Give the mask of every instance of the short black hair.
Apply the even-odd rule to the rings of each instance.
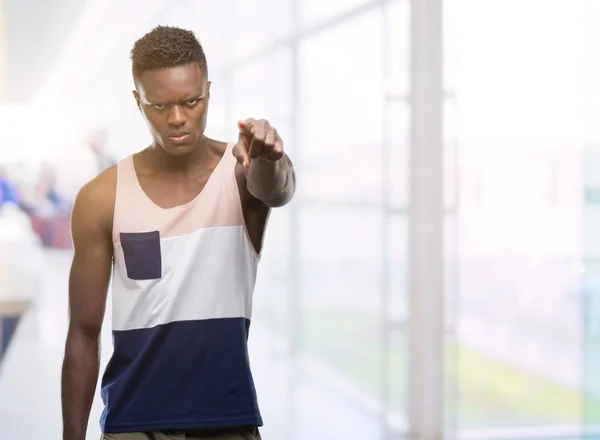
[[[157,26],[135,42],[130,55],[132,63],[132,73],[136,81],[143,72],[168,68],[194,63],[198,63],[203,73],[207,76],[207,63],[204,51],[194,32],[176,27],[168,26]]]

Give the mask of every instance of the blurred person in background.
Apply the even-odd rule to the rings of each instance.
[[[19,205],[20,201],[19,192],[16,182],[10,176],[5,167],[1,166],[0,169],[0,206],[9,203],[16,205]]]
[[[63,440],[84,440],[99,371],[99,338],[112,271],[114,353],[103,375],[101,393],[105,406],[101,421],[104,439],[259,439],[262,421],[249,363],[247,342],[256,274],[266,225],[271,208],[285,206],[295,194],[295,176],[291,159],[284,153],[282,139],[267,120],[248,119],[238,122],[239,134],[237,142],[225,143],[204,136],[210,95],[207,64],[203,48],[192,32],[178,28],[158,26],[135,43],[131,53],[135,101],[154,140],[149,147],[120,161],[83,186],[77,196],[72,213],[73,259],[69,282],[70,319],[63,364],[62,383]]]
[[[67,203],[66,202],[59,193],[57,187],[57,172],[55,166],[49,163],[44,163],[40,170],[39,179],[37,183],[38,194],[41,205],[48,205],[52,208],[45,208],[45,211],[49,209],[53,212],[60,209],[62,205]]]
[[[69,218],[72,202],[65,197],[61,193],[58,188],[57,181],[57,174],[56,165],[46,162],[41,165],[35,185],[33,196],[27,205],[27,211],[31,218],[34,229],[42,240],[43,245],[48,247],[71,248],[71,243],[69,231]]]
[[[97,172],[100,173],[116,164],[115,159],[106,151],[106,141],[107,133],[106,129],[100,129],[92,132],[87,139],[87,145],[89,146],[95,157],[97,165]]]

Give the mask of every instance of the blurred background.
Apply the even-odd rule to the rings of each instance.
[[[71,255],[69,214],[76,191],[105,167],[148,145],[150,137],[132,98],[129,52],[134,41],[156,25],[175,25],[194,30],[206,50],[212,89],[207,135],[224,140],[236,140],[236,120],[263,116],[279,129],[298,172],[299,191],[293,203],[272,213],[255,295],[251,355],[264,421],[263,439],[551,439],[600,438],[600,25],[600,3],[596,0],[237,0],[0,0],[0,439],[61,439],[60,372],[67,326],[67,279]],[[102,370],[111,353],[110,303],[103,334]],[[99,438],[99,395],[90,417],[89,438]]]

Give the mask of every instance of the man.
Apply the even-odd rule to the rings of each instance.
[[[258,428],[262,423],[248,359],[247,341],[255,279],[269,209],[287,204],[295,193],[295,174],[277,131],[265,120],[250,119],[239,122],[239,140],[233,145],[204,137],[210,92],[205,55],[193,32],[161,25],[136,42],[131,53],[136,102],[154,140],[151,146],[119,162],[80,189],[71,215],[74,253],[69,282],[70,318],[62,376],[63,440],[84,440],[99,369],[99,338],[112,268],[114,353],[103,376],[101,393],[105,406],[101,421],[103,438],[120,440],[217,438],[222,439],[260,439]]]

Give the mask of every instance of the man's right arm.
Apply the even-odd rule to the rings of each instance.
[[[74,253],[69,279],[69,324],[62,370],[62,382],[61,389],[63,424],[63,440],[84,440],[99,373],[100,333],[105,311],[108,286],[110,279],[113,253],[112,236],[112,219],[114,208],[116,177],[115,168],[106,171],[81,189],[76,199],[73,209],[71,223]]]

